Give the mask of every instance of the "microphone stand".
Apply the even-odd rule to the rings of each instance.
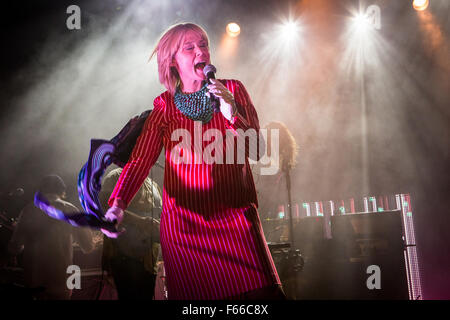
[[[289,220],[289,239],[291,243],[291,247],[289,251],[288,262],[293,264],[291,269],[295,272],[294,277],[292,284],[292,297],[295,301],[296,298],[298,285],[297,284],[297,278],[296,273],[303,268],[303,259],[299,251],[295,249],[295,240],[293,228],[292,202],[291,191],[291,186],[290,171],[286,163],[282,166],[282,170],[285,172],[288,201],[288,206],[289,212],[288,210]]]
[[[294,238],[293,225],[292,206],[291,191],[291,187],[290,172],[286,165],[282,167],[284,172],[285,172],[288,201],[288,206],[289,212],[288,210],[289,222],[289,239],[291,243],[291,247],[293,248],[295,243]]]

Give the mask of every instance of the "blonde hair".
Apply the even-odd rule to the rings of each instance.
[[[150,59],[156,54],[157,57],[158,71],[160,83],[163,84],[172,95],[174,94],[177,87],[180,83],[180,78],[177,70],[175,66],[173,66],[173,60],[183,41],[187,32],[192,31],[201,36],[207,43],[209,48],[209,40],[206,31],[201,27],[193,23],[179,23],[168,28],[160,38],[150,57]]]
[[[267,150],[272,150],[270,145],[272,137],[270,131],[273,129],[279,129],[279,151],[280,162],[282,170],[289,170],[294,168],[297,162],[297,157],[299,148],[294,137],[284,123],[276,121],[272,121],[264,127],[268,130],[267,143]]]

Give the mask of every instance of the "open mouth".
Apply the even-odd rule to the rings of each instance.
[[[196,69],[194,70],[199,70],[203,71],[203,70],[206,65],[206,63],[204,62],[198,62],[200,63],[196,63],[194,67]]]

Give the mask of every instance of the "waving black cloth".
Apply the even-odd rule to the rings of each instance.
[[[104,173],[108,166],[113,163],[120,167],[124,167],[128,160],[145,123],[146,119],[150,114],[152,110],[147,110],[138,117],[129,120],[117,135],[110,140],[92,139],[88,160],[79,172],[78,179],[78,193],[80,202],[85,212],[64,213],[50,205],[48,201],[41,193],[36,192],[34,201],[35,205],[51,217],[56,219],[65,221],[74,226],[86,226],[94,229],[98,229],[102,228],[111,231],[117,231],[114,225],[114,222],[106,221],[104,217],[104,213],[99,202],[98,196],[101,189],[101,181]]]

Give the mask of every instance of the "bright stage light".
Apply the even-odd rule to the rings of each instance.
[[[354,17],[352,18],[353,22],[353,29],[359,34],[364,34],[368,33],[373,30],[381,30],[381,11],[379,6],[375,5],[370,5],[365,11],[361,11],[358,13],[354,13]]]
[[[269,31],[261,33],[261,43],[259,55],[263,67],[260,71],[262,76],[259,78],[265,80],[274,79],[278,79],[275,81],[286,81],[286,77],[289,77],[295,73],[293,70],[303,62],[304,55],[303,51],[304,47],[303,29],[301,26],[301,20],[297,20],[281,17],[279,21],[271,27]]]
[[[283,19],[281,23],[274,26],[271,33],[266,35],[267,43],[267,48],[271,53],[275,57],[281,55],[286,59],[288,57],[298,57],[298,51],[301,44],[301,30],[299,22],[297,20],[287,19]]]
[[[364,32],[368,30],[370,26],[370,22],[366,15],[362,14],[358,14],[353,18],[353,22],[355,27],[359,31]]]
[[[429,0],[413,0],[413,6],[415,10],[420,11],[426,10],[429,4]]]
[[[293,21],[286,21],[281,27],[281,35],[285,40],[289,41],[294,39],[297,37],[298,37],[300,27],[299,29],[297,22]]]
[[[232,22],[227,25],[226,30],[227,34],[231,37],[237,37],[240,33],[240,26],[236,23]]]

